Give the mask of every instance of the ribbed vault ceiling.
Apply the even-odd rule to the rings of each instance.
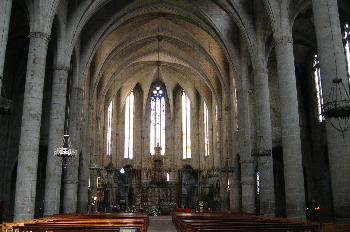
[[[184,90],[194,88],[205,98],[209,101],[212,97],[218,102],[222,102],[224,97],[229,94],[229,84],[237,71],[237,67],[240,45],[239,41],[240,35],[238,28],[230,18],[228,14],[212,1],[205,1],[204,5],[197,1],[171,1],[135,1],[129,4],[124,1],[114,1],[105,3],[101,4],[92,3],[87,9],[91,14],[81,31],[81,57],[81,63],[82,73],[89,73],[91,92],[97,103],[102,103],[113,97],[122,87],[131,90],[138,82],[146,96],[151,84],[158,79],[165,83],[168,93],[174,90],[179,83]],[[84,5],[83,1],[74,7]],[[70,12],[73,18],[76,12]]]

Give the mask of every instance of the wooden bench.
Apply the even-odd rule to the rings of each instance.
[[[125,229],[129,229],[130,231],[145,232],[146,230],[144,222],[142,219],[124,219],[106,220],[102,219],[98,220],[93,220],[86,220],[59,222],[42,222],[26,223],[22,226],[18,226],[14,227],[14,232],[25,232],[30,231],[34,232],[53,231],[66,231],[64,232],[73,231],[120,231],[121,228]]]
[[[247,215],[241,214],[228,214],[210,213],[198,214],[174,213],[173,216],[173,221],[179,231],[183,232],[206,231],[290,231],[313,232],[319,231],[318,224],[310,224],[305,222],[295,221],[280,218],[270,217],[265,217],[248,214]]]
[[[63,232],[96,231],[110,231],[117,232],[115,231],[126,232],[146,232],[149,224],[149,220],[148,215],[136,213],[138,214],[120,213],[122,214],[95,214],[61,215],[57,215],[39,219],[17,223],[13,223],[11,229],[8,225],[6,232],[48,232],[46,231],[54,232],[56,231]]]

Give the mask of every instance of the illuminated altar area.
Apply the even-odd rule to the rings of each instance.
[[[146,95],[140,85],[136,85],[130,90],[117,94],[114,100],[110,102],[106,108],[106,118],[101,121],[106,121],[104,133],[101,133],[101,140],[107,143],[101,147],[107,154],[103,156],[95,155],[91,157],[90,180],[97,180],[97,183],[90,181],[90,202],[96,207],[92,207],[91,211],[108,212],[112,211],[135,212],[158,212],[158,214],[168,214],[176,208],[189,208],[194,211],[199,210],[200,201],[203,209],[217,211],[228,209],[230,204],[230,194],[239,194],[230,191],[229,178],[234,185],[233,176],[234,172],[233,163],[239,164],[238,160],[228,160],[220,154],[220,136],[221,132],[218,108],[202,100],[199,108],[195,107],[194,92],[186,90],[177,84],[169,93],[166,86],[170,80],[163,81],[157,72],[156,79],[152,83]],[[158,44],[163,40],[159,37]],[[158,71],[162,68],[156,65]],[[198,137],[199,132],[204,135]],[[117,104],[124,101],[123,105]]]
[[[90,212],[98,211],[101,212],[116,212],[120,211],[127,212],[152,212],[156,209],[157,213],[153,214],[169,214],[178,207],[183,208],[190,208],[199,212],[199,204],[203,204],[207,210],[219,210],[220,193],[220,173],[232,173],[233,170],[220,169],[200,170],[194,170],[189,164],[180,169],[168,164],[166,154],[162,155],[161,148],[158,143],[154,149],[154,153],[150,154],[142,169],[135,169],[130,165],[126,165],[120,169],[106,168],[97,170],[98,175],[97,179],[96,192],[94,192],[95,187],[91,187],[91,199],[98,206]],[[226,186],[226,192],[229,192],[229,186]],[[227,193],[225,201],[229,201]]]

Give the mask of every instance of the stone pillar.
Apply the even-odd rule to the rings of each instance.
[[[238,160],[236,156],[235,159],[233,163],[234,171],[231,175],[230,182],[230,211],[233,212],[240,212],[241,208],[241,191],[240,170],[240,165],[238,162]]]
[[[74,149],[77,149],[78,153],[76,157],[71,164],[67,166],[64,170],[64,184],[63,188],[64,192],[63,199],[63,214],[72,214],[77,213],[77,209],[78,185],[79,163],[80,143],[81,135],[80,131],[81,125],[81,103],[82,89],[78,87],[73,87],[71,91],[70,109],[69,126],[69,133],[71,140],[72,145]]]
[[[246,158],[241,160],[241,175],[242,197],[242,212],[247,213],[255,213],[255,197],[256,191],[255,186],[256,188],[255,181],[254,160],[251,158]]]
[[[86,105],[85,107],[85,117],[89,117],[84,119],[84,123],[82,125],[82,143],[85,144],[81,147],[82,153],[80,157],[79,171],[78,204],[78,213],[86,213],[88,209],[90,189],[89,182],[90,179],[90,185],[94,180],[90,178],[89,164],[90,162],[90,154],[93,148],[92,144],[91,131],[91,119],[92,114]]]
[[[46,171],[45,198],[44,216],[45,215],[59,214],[60,202],[61,183],[62,167],[62,161],[53,155],[55,149],[60,146],[62,141],[64,132],[65,114],[66,102],[67,80],[69,69],[69,67],[61,66],[56,66],[54,72],[52,88],[52,96],[50,117],[47,160]]]
[[[239,150],[241,166],[241,176],[242,198],[242,212],[247,213],[255,213],[255,178],[254,161],[251,156],[251,139],[250,126],[251,118],[249,110],[248,77],[247,57],[247,53],[246,49],[242,48],[242,55],[241,72],[240,79],[237,83],[237,102],[239,137]]]
[[[322,79],[322,85],[324,100],[326,102],[334,78],[341,78],[346,87],[348,82],[347,75],[346,58],[344,52],[344,48],[342,40],[337,2],[336,0],[320,1],[313,0],[312,3],[313,8],[315,29],[318,48],[318,54],[320,61],[320,68]],[[350,218],[350,178],[349,174],[350,166],[350,133],[346,132],[344,137],[327,123],[326,129],[327,133],[327,139],[329,155],[329,164],[330,168],[334,211],[336,217],[340,219],[343,218]]]
[[[254,80],[255,91],[256,113],[256,129],[257,131],[256,136],[256,146],[258,151],[264,150],[268,150],[272,151],[271,117],[270,114],[270,99],[268,81],[268,76],[267,72],[266,65],[256,64],[260,66],[255,69]],[[272,152],[271,151],[270,156],[262,156],[258,157],[258,170],[260,178],[260,191],[259,195],[260,203],[260,214],[274,216],[275,214],[275,196],[274,187],[273,164]]]
[[[64,173],[63,178],[64,178],[63,183],[63,213],[66,214],[73,214],[77,213],[77,209],[78,185],[78,180],[79,158],[79,153],[78,153],[76,158],[65,168],[63,170]]]
[[[21,134],[19,145],[16,189],[14,217],[17,222],[19,220],[32,219],[34,214],[36,191],[37,172],[40,134],[42,108],[42,104],[44,83],[46,59],[48,44],[50,36],[47,34],[40,32],[31,32],[29,36],[30,40],[25,88],[22,117]]]
[[[299,120],[298,103],[295,72],[292,37],[289,35],[275,38],[276,48],[275,46],[276,54],[279,89],[281,113],[281,121],[282,139],[283,151],[284,169],[285,183],[286,205],[286,209],[287,217],[305,219],[305,201],[304,180],[302,164],[302,158],[300,132]]]
[[[0,1],[0,16],[1,14],[0,21],[0,96],[1,98],[2,83],[4,66],[6,50],[9,28],[11,12],[12,4],[12,0],[4,0]]]

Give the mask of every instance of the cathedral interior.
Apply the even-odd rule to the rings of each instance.
[[[192,0],[0,0],[0,199],[6,203],[4,216],[7,221],[31,219],[50,215],[95,212],[153,212],[157,214],[169,214],[177,208],[187,208],[194,212],[240,212],[291,218],[306,219],[350,221],[350,62],[350,0]]]

